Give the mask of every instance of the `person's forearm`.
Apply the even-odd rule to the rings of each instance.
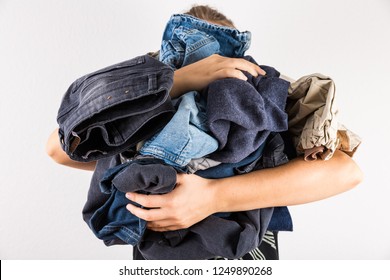
[[[185,78],[181,72],[182,70],[179,69],[174,72],[174,82],[172,88],[170,92],[170,96],[172,99],[177,98],[184,93],[190,91],[195,86],[192,86],[185,81]],[[182,68],[182,69],[186,70],[183,68]]]
[[[79,169],[92,171],[95,169],[96,163],[97,162],[78,162],[71,159],[69,157],[61,147],[61,146],[58,135],[58,129],[55,129],[50,135],[46,145],[46,151],[49,156],[50,157],[57,163],[63,165]]]
[[[277,206],[287,206],[307,203],[323,199],[343,192],[352,188],[361,182],[363,176],[359,168],[350,157],[341,152],[337,151],[331,160],[323,161],[307,162],[300,158],[294,160],[282,166],[252,172],[247,174],[213,181],[216,212],[223,212],[238,211],[268,207]]]

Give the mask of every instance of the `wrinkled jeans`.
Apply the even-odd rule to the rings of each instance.
[[[171,17],[167,24],[163,35],[162,44],[160,50],[160,61],[169,65],[174,69],[177,69],[207,57],[213,54],[219,54],[228,57],[242,57],[250,45],[251,39],[251,32],[241,32],[236,29],[211,23],[197,18],[190,15],[180,14],[176,14]]]
[[[175,111],[169,96],[169,92],[173,83],[173,70],[169,67],[155,59],[145,55],[128,60],[102,69],[86,75],[73,82],[63,97],[58,113],[57,119],[59,126],[59,136],[62,147],[67,154],[74,160],[86,162],[114,155],[123,151],[139,142],[152,136],[171,119]]]

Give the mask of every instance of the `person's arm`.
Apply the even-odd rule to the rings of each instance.
[[[205,179],[195,175],[179,175],[176,188],[170,193],[162,195],[145,195],[134,193],[127,193],[126,196],[131,200],[151,209],[147,210],[128,204],[127,209],[133,214],[149,222],[148,227],[153,230],[158,231],[174,230],[188,227],[217,212],[223,212],[242,211],[274,206],[287,206],[307,203],[316,201],[330,197],[346,191],[354,187],[362,181],[363,176],[361,171],[352,159],[342,152],[337,151],[329,161],[306,162],[301,158],[295,159],[284,165],[278,167],[256,171],[247,174],[221,179]]]
[[[46,144],[46,151],[47,153],[56,163],[70,167],[86,170],[92,171],[95,169],[96,163],[95,161],[89,162],[81,162],[75,161],[69,158],[69,157],[62,148],[60,142],[58,134],[58,129],[57,127],[50,135],[48,140]]]

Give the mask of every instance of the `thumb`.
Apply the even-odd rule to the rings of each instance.
[[[183,173],[177,173],[176,182],[177,185],[182,184],[184,179],[184,176],[187,174]]]

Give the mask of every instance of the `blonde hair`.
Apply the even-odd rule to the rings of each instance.
[[[188,11],[184,13],[190,15],[191,15],[200,19],[202,19],[213,23],[222,25],[235,28],[235,27],[232,21],[223,14],[207,5],[195,5]]]

